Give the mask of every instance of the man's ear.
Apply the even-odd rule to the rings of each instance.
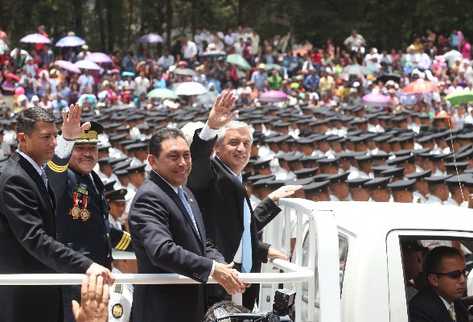
[[[435,274],[428,274],[427,279],[430,285],[434,287],[438,287],[438,276]]]
[[[152,154],[148,154],[147,159],[150,165],[153,169],[155,169],[157,162],[157,157]]]
[[[24,144],[25,143],[25,139],[26,135],[24,132],[20,132],[18,133],[17,134],[17,139],[20,144]]]

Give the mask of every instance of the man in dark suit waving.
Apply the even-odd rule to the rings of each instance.
[[[93,275],[102,275],[111,282],[110,271],[83,255],[72,250],[56,240],[55,215],[55,199],[45,173],[44,164],[52,158],[57,145],[57,151],[64,149],[79,136],[83,129],[80,125],[80,108],[74,105],[69,113],[64,114],[63,133],[56,141],[57,132],[52,115],[42,108],[29,108],[19,115],[17,123],[17,135],[19,142],[19,149],[12,155],[0,177],[0,274],[27,273],[52,273],[56,272],[87,273]],[[61,294],[61,288],[53,286],[0,286],[0,293],[0,321],[5,322],[48,321],[54,322],[63,320]]]
[[[139,188],[132,203],[129,216],[129,223],[138,264],[138,273],[179,273],[205,284],[211,276],[231,294],[244,291],[246,285],[238,279],[238,272],[225,263],[221,254],[207,242],[206,232],[199,208],[191,192],[184,187],[191,169],[192,163],[189,147],[183,135],[179,130],[166,128],[160,130],[150,138],[148,159],[152,169],[149,178],[145,184]],[[204,316],[206,307],[205,285],[137,285],[134,290],[132,320],[142,322],[201,322]]]
[[[289,196],[301,186],[285,186],[272,193],[259,204],[253,212],[247,193],[242,183],[241,173],[249,161],[252,143],[252,129],[245,123],[232,120],[235,115],[233,111],[234,98],[231,92],[224,92],[218,98],[210,112],[207,123],[201,131],[196,131],[191,146],[191,150],[194,166],[190,175],[188,185],[195,195],[202,210],[208,235],[227,262],[235,262],[237,268],[244,272],[260,272],[262,262],[267,262],[268,258],[278,258],[287,259],[286,255],[267,244],[260,241],[257,234],[282,210],[276,204],[280,198]],[[254,285],[243,294],[243,305],[252,310],[259,291],[258,285]],[[214,288],[211,295],[211,302],[222,300],[225,295]]]
[[[427,279],[427,286],[417,293],[412,299],[409,304],[409,322],[468,322],[468,313],[467,308],[460,298],[464,296],[466,291],[466,280],[465,259],[458,249],[451,247],[441,246],[433,249],[425,256],[423,272]]]

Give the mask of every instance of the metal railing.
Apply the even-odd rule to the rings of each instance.
[[[276,218],[276,222],[265,230],[265,236],[271,236],[276,232],[272,227],[280,221],[287,226],[285,236],[281,240],[281,235],[272,237],[271,243],[277,248],[283,249],[289,254],[291,253],[290,242],[291,235],[289,227],[296,227],[296,244],[294,249],[292,262],[276,259],[270,262],[271,268],[267,265],[264,273],[239,273],[241,280],[247,283],[258,284],[272,284],[272,290],[276,289],[278,284],[283,283],[285,288],[292,286],[296,291],[296,322],[309,321],[314,321],[314,312],[310,309],[306,311],[306,316],[299,314],[299,310],[302,306],[302,285],[308,285],[308,307],[313,309],[315,297],[314,283],[315,253],[316,249],[315,234],[315,223],[313,215],[313,203],[305,200],[297,199],[286,199],[280,201],[283,213]],[[0,285],[80,285],[85,275],[81,274],[0,274]],[[161,284],[198,284],[199,282],[178,274],[120,274],[113,274],[116,284],[146,284],[150,285]],[[306,255],[308,260],[306,265],[303,265],[302,255],[304,238],[308,238],[308,247]],[[121,254],[120,258],[132,259],[133,256]],[[268,269],[280,270],[280,272],[268,272]],[[214,280],[210,278],[208,283],[216,284]],[[297,220],[294,222],[294,215]]]

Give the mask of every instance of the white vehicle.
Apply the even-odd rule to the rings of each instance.
[[[291,247],[289,240],[291,236],[305,236],[297,239],[292,260],[315,271],[315,279],[312,285],[303,284],[302,289],[300,307],[296,307],[296,321],[347,322],[408,322],[405,273],[402,260],[401,241],[417,241],[431,248],[440,245],[451,245],[461,248],[467,259],[467,269],[471,267],[468,262],[473,252],[473,210],[457,207],[414,204],[362,202],[323,202],[317,203],[299,199],[286,199],[282,203],[286,213],[278,217],[265,231],[264,239],[274,245],[289,252]],[[262,311],[270,309],[271,305],[269,295],[275,288],[262,287],[261,307]],[[297,234],[283,227],[294,227],[297,212]],[[473,273],[467,281],[470,287]],[[310,233],[315,233],[315,238],[310,238]],[[470,296],[473,286],[468,291]]]

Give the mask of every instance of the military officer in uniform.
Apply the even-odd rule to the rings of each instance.
[[[112,263],[111,248],[114,247],[120,250],[130,249],[131,238],[129,233],[110,227],[108,220],[107,205],[104,195],[104,186],[99,177],[93,170],[97,162],[98,154],[97,148],[98,136],[103,130],[99,123],[92,122],[89,130],[83,132],[79,138],[75,140],[74,147],[71,154],[64,157],[60,164],[54,162],[55,158],[49,162],[46,171],[57,201],[56,203],[57,239],[67,246],[83,254],[103,266],[111,269]],[[64,315],[66,322],[74,322],[71,304],[72,299],[80,299],[79,287],[63,287]]]

